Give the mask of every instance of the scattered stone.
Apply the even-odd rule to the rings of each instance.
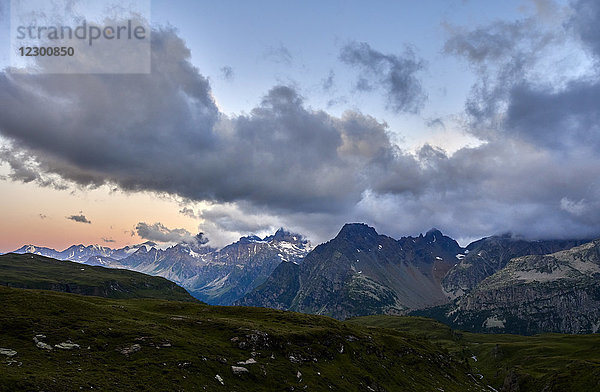
[[[73,343],[69,341],[58,344],[57,343],[54,347],[59,349],[70,350],[75,349],[75,348],[79,349],[81,347],[77,344]]]
[[[221,376],[217,374],[215,377],[215,379],[223,385],[224,385],[224,382]]]
[[[227,363],[227,359],[223,357],[219,357],[218,359],[217,357],[217,361],[223,364],[226,364]]]
[[[302,361],[296,358],[296,357],[292,355],[291,354],[288,358],[291,363],[301,363]]]
[[[164,343],[161,343],[160,347],[167,348],[171,347],[172,346],[171,343],[167,342],[162,342]]]
[[[248,369],[244,367],[232,366],[231,367],[232,371],[234,374],[235,375],[240,375],[245,373],[249,373]]]
[[[181,368],[187,368],[191,366],[192,364],[193,363],[189,362],[185,361],[187,362],[182,362],[178,363],[178,367]]]
[[[302,373],[299,371],[298,371],[296,376],[297,376],[298,379],[301,379],[302,377]]]
[[[129,355],[136,352],[141,350],[141,345],[139,344],[134,344],[132,345],[124,348],[120,350],[120,353],[125,355]]]
[[[245,361],[240,361],[236,363],[239,365],[244,365],[255,364],[258,362],[255,359],[251,358]]]
[[[46,337],[45,335],[41,334],[36,334],[33,339],[36,344],[37,347],[41,349],[50,350],[54,349],[49,345],[41,341],[41,339],[45,339]]]
[[[50,350],[54,349],[49,345],[43,342],[39,341],[36,344],[37,347],[41,349]]]
[[[12,357],[16,355],[17,353],[18,352],[10,349],[2,348],[0,348],[0,355],[5,355],[9,357]]]

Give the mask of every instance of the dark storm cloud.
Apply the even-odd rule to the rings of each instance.
[[[600,87],[598,67],[562,83],[541,82],[534,78],[522,77],[509,84],[502,81],[507,87],[503,103],[506,108],[500,130],[504,135],[519,138],[535,145],[551,150],[560,155],[584,155],[598,150],[600,146],[600,108],[597,103],[600,98]],[[597,62],[600,58],[600,2],[581,0],[572,3],[573,7],[566,22],[551,32],[535,34],[540,45],[539,37],[544,37],[543,42],[558,53],[558,43],[566,39],[570,40],[570,49],[575,48],[577,42],[581,42]],[[515,46],[529,39],[530,45],[537,40],[524,36],[516,39]],[[535,61],[528,61],[528,67],[535,67]],[[565,55],[572,58],[571,52]]]
[[[579,35],[582,40],[593,52],[596,56],[600,56],[600,25],[598,22],[600,19],[600,3],[595,0],[580,0],[573,3],[574,12],[572,17],[568,24],[568,26],[574,29]]]
[[[427,97],[416,74],[424,68],[424,61],[418,58],[412,49],[407,47],[402,55],[384,54],[371,48],[369,44],[353,42],[342,48],[340,58],[344,63],[359,68],[362,73],[357,82],[356,88],[361,91],[371,91],[376,83],[387,93],[388,108],[396,112],[418,113]]]
[[[25,181],[46,181],[40,173],[54,173],[83,185],[99,185],[111,178],[124,189],[135,190],[150,188],[168,190],[170,181],[182,193],[188,193],[187,186],[179,181],[185,175],[181,170],[188,163],[176,150],[185,151],[194,146],[194,154],[202,154],[213,149],[217,139],[211,129],[220,115],[211,96],[208,81],[188,62],[179,60],[189,58],[189,51],[172,31],[165,31],[153,37],[153,75],[54,75],[50,74],[30,75],[11,73],[0,74],[1,118],[0,131],[12,141],[14,147],[10,153],[9,163]],[[170,180],[164,176],[169,172],[175,177]],[[19,154],[24,154],[22,159],[16,160]]]
[[[391,142],[387,124],[353,110],[338,117],[306,106],[296,88],[275,85],[249,113],[230,117],[217,110],[208,81],[189,62],[190,52],[171,29],[154,32],[152,75],[29,75],[6,73],[0,75],[0,132],[11,141],[0,156],[12,169],[11,178],[55,187],[70,182],[92,186],[108,184],[130,191],[145,190],[175,194],[192,201],[213,201],[213,208],[197,212],[210,239],[220,232],[234,233],[221,241],[225,243],[251,231],[266,231],[279,225],[326,240],[346,221],[363,221],[375,225],[382,232],[400,236],[438,227],[456,237],[472,237],[509,231],[532,237],[568,237],[600,235],[600,158],[597,152],[597,82],[581,79],[550,90],[530,77],[529,68],[536,66],[541,49],[556,42],[546,33],[517,23],[514,27],[491,25],[489,34],[503,34],[517,41],[511,46],[504,37],[492,37],[486,50],[469,30],[452,35],[448,51],[466,58],[480,77],[467,104],[467,114],[478,119],[467,124],[465,130],[486,140],[481,146],[463,148],[451,155],[427,144],[411,155]],[[424,95],[415,75],[423,66],[413,55],[399,56],[381,54],[365,44],[352,44],[343,50],[343,60],[361,68],[370,82],[389,91],[389,105],[401,111],[417,110]],[[193,241],[192,234],[183,229],[170,229],[159,223],[138,223],[136,233],[149,240],[165,242]],[[181,214],[193,213],[190,208],[182,208]],[[528,50],[540,43],[540,50]]]
[[[182,228],[170,229],[161,223],[157,222],[153,224],[148,224],[144,222],[139,222],[134,229],[137,235],[146,240],[158,242],[189,242],[194,240],[194,236],[188,231]]]
[[[564,53],[563,62],[573,57],[578,40],[584,43],[596,57],[600,54],[600,26],[600,6],[598,2],[581,0],[574,3],[569,18],[565,21],[558,20],[549,26],[534,18],[530,18],[510,23],[497,22],[468,31],[453,29],[451,37],[445,45],[446,53],[466,58],[477,72],[479,77],[466,104],[466,112],[471,120],[469,132],[488,140],[507,137],[520,139],[538,147],[566,154],[578,154],[580,149],[596,149],[600,144],[599,126],[600,110],[597,104],[600,94],[597,70],[592,74],[570,77],[560,75],[549,80],[548,64],[544,62],[548,54]],[[558,13],[552,2],[536,2],[537,10],[545,15]],[[574,67],[581,66],[575,62]]]
[[[26,151],[8,147],[0,147],[0,160],[10,165],[11,171],[6,177],[12,180],[21,181],[25,183],[34,182],[42,186],[49,187],[60,190],[64,190],[68,188],[68,184],[64,181],[56,176],[48,173],[41,170],[37,161]]]
[[[577,2],[574,15],[568,24],[560,20],[548,25],[531,18],[511,23],[497,22],[471,30],[453,29],[445,47],[446,52],[466,59],[478,77],[465,106],[469,121],[467,131],[485,140],[485,144],[475,148],[463,148],[450,157],[425,145],[418,155],[424,174],[429,180],[426,189],[416,198],[408,194],[401,195],[402,205],[420,209],[416,219],[427,221],[429,216],[436,216],[437,226],[453,227],[462,233],[470,231],[493,232],[500,228],[529,236],[568,237],[600,235],[600,226],[596,223],[600,216],[600,181],[600,157],[597,152],[600,143],[598,98],[600,91],[597,74],[561,75],[559,70],[553,73],[548,70],[574,58],[577,37],[568,33],[565,26],[576,32],[587,31],[580,38],[594,37],[599,15],[589,8],[581,20],[585,2]],[[556,64],[550,61],[556,55]]]
[[[348,113],[340,118],[306,108],[302,98],[292,87],[276,86],[267,93],[260,104],[249,113],[229,118],[217,110],[208,82],[189,62],[190,52],[172,30],[161,30],[153,34],[152,75],[69,75],[4,73],[0,75],[0,130],[12,141],[12,147],[2,154],[13,169],[12,178],[48,185],[63,178],[85,186],[113,184],[130,191],[148,190],[176,194],[190,199],[223,202],[246,200],[254,204],[290,211],[320,211],[343,210],[356,203],[369,185],[367,175],[392,164],[384,161],[394,159],[386,125],[359,113]],[[57,174],[59,178],[48,177],[48,173]]]
[[[535,69],[547,48],[555,45],[563,39],[562,26],[556,26],[552,29],[542,26],[536,18],[529,18],[512,22],[499,21],[470,30],[447,25],[450,36],[444,46],[444,53],[465,59],[477,75],[478,79],[471,89],[471,93],[465,104],[465,110],[470,122],[468,131],[480,138],[487,139],[495,137],[494,133],[502,127],[502,119],[513,87],[526,82],[528,75]]]
[[[92,222],[88,220],[85,216],[86,215],[80,214],[82,215],[73,215],[66,217],[66,219],[75,221],[76,222],[88,224],[91,224]]]
[[[535,144],[556,150],[567,152],[575,152],[583,148],[589,148],[596,151],[600,148],[600,95],[600,86],[598,82],[577,81],[568,84],[565,88],[558,91],[550,88],[539,88],[526,84],[519,85],[511,90],[505,125],[506,132]]]

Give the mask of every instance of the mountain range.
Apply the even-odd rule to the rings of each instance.
[[[331,316],[339,319],[372,314],[399,314],[411,309],[427,307],[448,302],[440,284],[443,277],[456,261],[462,250],[457,243],[437,230],[431,230],[425,236],[407,237],[397,240],[379,234],[372,228],[363,224],[346,224],[333,240],[318,246],[306,256],[301,264],[280,264],[265,283],[236,303],[240,305],[263,306]]]
[[[535,336],[461,333],[428,318],[381,315],[354,318],[341,322],[328,317],[260,308],[210,306],[195,300],[183,289],[165,279],[130,271],[91,266],[29,254],[0,256],[0,328],[1,333],[0,369],[0,392],[19,391],[140,390],[200,390],[263,391],[267,390],[408,391],[510,391],[596,391],[600,385],[599,334],[579,335],[544,334]],[[567,280],[572,283],[593,277],[599,271],[598,257],[599,241],[545,256],[527,256],[514,259],[498,273],[509,274],[513,284]],[[426,241],[441,242],[432,232]],[[498,287],[493,275],[490,279],[490,289]],[[573,319],[589,309],[583,308]]]
[[[487,332],[512,332],[524,334],[543,332],[595,332],[600,328],[599,305],[600,254],[591,250],[589,240],[561,240],[531,241],[506,235],[489,237],[474,242],[463,248],[455,241],[435,229],[417,237],[403,237],[397,240],[377,233],[373,228],[363,224],[346,224],[333,240],[318,246],[298,265],[280,264],[266,282],[239,300],[234,304],[250,306],[262,306],[330,316],[339,319],[375,314],[413,314],[433,317],[459,329]],[[531,273],[536,277],[529,280],[515,279]],[[542,274],[543,284],[535,274]],[[586,250],[585,257],[581,255],[582,249]]]
[[[274,269],[282,262],[298,263],[312,248],[310,242],[300,235],[279,228],[273,235],[262,238],[255,236],[242,237],[240,240],[219,250],[206,245],[206,240],[193,243],[180,243],[163,250],[151,242],[115,249],[93,245],[89,246],[75,245],[60,252],[49,248],[25,245],[12,253],[28,253],[104,267],[126,269],[166,278],[182,286],[195,297],[207,303],[218,305],[228,305],[264,282]]]
[[[414,237],[409,236],[396,239],[377,233],[375,229],[364,224],[345,224],[335,238],[314,248],[303,236],[280,229],[274,235],[263,238],[248,236],[221,249],[212,248],[205,243],[182,243],[163,250],[150,243],[114,250],[102,247],[71,247],[62,252],[29,246],[18,249],[17,253],[35,253],[97,265],[128,269],[164,277],[181,285],[195,297],[210,304],[266,307],[328,316],[339,319],[378,314],[418,314],[433,317],[454,327],[474,331],[532,334],[545,331],[560,332],[596,332],[600,327],[600,318],[595,310],[600,302],[598,287],[600,256],[594,247],[587,251],[583,267],[571,260],[582,260],[581,249],[596,243],[581,239],[533,241],[508,235],[487,237],[462,247],[453,239],[434,229]],[[544,280],[514,278],[545,273]],[[561,271],[570,270],[567,278],[560,272],[548,274],[544,271]]]
[[[531,334],[547,332],[578,333],[597,333],[600,329],[600,239],[573,248],[545,255],[531,255],[512,258],[504,268],[486,278],[469,292],[447,305],[424,310],[415,313],[435,318],[453,327],[465,330],[484,332],[503,332],[522,334]]]

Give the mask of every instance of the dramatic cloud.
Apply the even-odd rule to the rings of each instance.
[[[550,87],[540,88],[526,83],[516,86],[510,91],[509,104],[504,124],[507,133],[544,147],[562,151],[578,151],[583,148],[599,151],[600,143],[600,90],[600,82],[575,81],[568,84],[565,88],[558,91]]]
[[[466,112],[470,119],[470,132],[479,137],[490,140],[507,137],[521,139],[530,144],[564,153],[578,153],[581,148],[596,148],[600,142],[598,123],[600,111],[596,103],[600,95],[600,84],[597,71],[584,48],[589,48],[593,56],[599,56],[600,29],[597,24],[600,19],[600,5],[594,1],[576,1],[571,11],[560,13],[554,3],[546,1],[536,1],[536,7],[539,13],[547,16],[552,15],[551,23],[539,18],[530,18],[510,23],[497,22],[468,31],[457,28],[449,28],[452,35],[445,45],[445,52],[466,58],[480,76],[466,104]]]
[[[13,143],[2,155],[13,169],[12,178],[52,185],[64,179],[86,186],[97,186],[108,183],[130,191],[148,190],[176,194],[190,199],[223,202],[248,201],[256,205],[291,211],[320,211],[343,210],[359,201],[362,193],[369,185],[369,176],[392,165],[398,152],[389,142],[387,126],[359,113],[350,112],[339,118],[306,108],[300,95],[290,87],[276,86],[266,95],[261,103],[248,114],[232,117],[219,113],[213,100],[208,82],[189,62],[189,51],[172,30],[153,33],[153,62],[151,75],[32,75],[5,73],[0,75],[0,129]]]
[[[593,51],[596,56],[600,56],[600,25],[598,22],[600,19],[600,3],[595,0],[580,0],[574,2],[574,11],[572,18],[569,22],[569,26],[573,28],[579,35],[584,43]]]
[[[465,59],[479,77],[466,104],[465,130],[483,140],[481,146],[461,148],[451,155],[427,144],[412,155],[391,142],[388,125],[366,114],[350,110],[339,117],[308,107],[296,89],[286,86],[274,86],[254,109],[235,117],[218,112],[207,79],[189,63],[190,52],[171,29],[153,32],[152,75],[30,75],[6,72],[0,75],[0,133],[11,141],[0,153],[0,158],[10,166],[12,179],[61,188],[73,183],[84,186],[114,185],[124,190],[175,194],[193,201],[209,201],[211,207],[195,212],[186,206],[179,212],[202,219],[201,229],[218,245],[250,232],[267,233],[280,226],[306,234],[317,241],[329,239],[346,221],[362,221],[376,225],[380,231],[398,236],[438,227],[452,236],[466,238],[510,231],[534,238],[600,236],[600,173],[597,70],[570,67],[584,51],[595,54],[582,31],[588,31],[576,17],[564,20],[545,26],[529,25],[523,21],[479,27],[474,30],[454,29],[444,50]],[[425,97],[416,75],[424,66],[410,50],[401,56],[381,54],[366,44],[350,44],[342,50],[341,60],[360,69],[365,85],[385,89],[390,108],[399,112],[417,112]],[[143,238],[160,242],[199,241],[186,230],[139,222],[135,231]],[[578,41],[581,51],[563,51],[566,42]],[[441,122],[433,118],[428,125],[441,128]]]
[[[81,223],[91,224],[92,222],[85,217],[86,216],[82,214],[80,215],[73,215],[66,217],[66,219]]]
[[[363,91],[373,91],[375,83],[387,93],[388,108],[396,112],[407,112],[414,113],[419,112],[426,98],[420,82],[416,74],[424,68],[424,61],[417,58],[413,50],[407,47],[402,55],[384,54],[373,49],[366,43],[358,43],[354,42],[343,47],[340,54],[340,59],[345,63],[359,68],[362,72],[357,82],[356,89]]]
[[[137,235],[146,240],[164,243],[169,242],[177,243],[184,242],[195,242],[195,237],[188,231],[182,228],[170,229],[159,222],[150,225],[144,222],[139,222],[135,228]]]

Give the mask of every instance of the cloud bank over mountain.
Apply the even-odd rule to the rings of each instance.
[[[213,208],[199,213],[206,233],[258,231],[283,226],[323,239],[330,238],[344,221],[365,221],[394,236],[437,227],[455,237],[465,238],[510,231],[529,237],[546,238],[600,235],[600,164],[599,150],[600,84],[597,65],[600,55],[599,7],[592,1],[578,1],[554,18],[524,19],[513,23],[499,22],[470,29],[450,25],[444,54],[460,57],[478,78],[465,105],[464,130],[483,141],[478,147],[465,147],[452,154],[426,144],[413,154],[391,141],[393,130],[383,121],[352,109],[338,117],[307,105],[299,88],[278,84],[265,93],[261,102],[247,113],[235,115],[219,111],[208,79],[190,62],[190,51],[174,29],[159,29],[152,33],[152,73],[148,75],[31,75],[8,72],[0,73],[0,134],[10,141],[0,152],[0,158],[10,166],[12,180],[64,188],[72,184],[94,187],[109,183],[127,191],[151,191],[176,195],[190,200],[213,202]],[[395,112],[416,112],[426,97],[417,75],[424,66],[411,51],[385,55],[365,43],[345,46],[339,60],[366,73],[380,87]],[[159,227],[144,226],[145,236],[169,234]]]

